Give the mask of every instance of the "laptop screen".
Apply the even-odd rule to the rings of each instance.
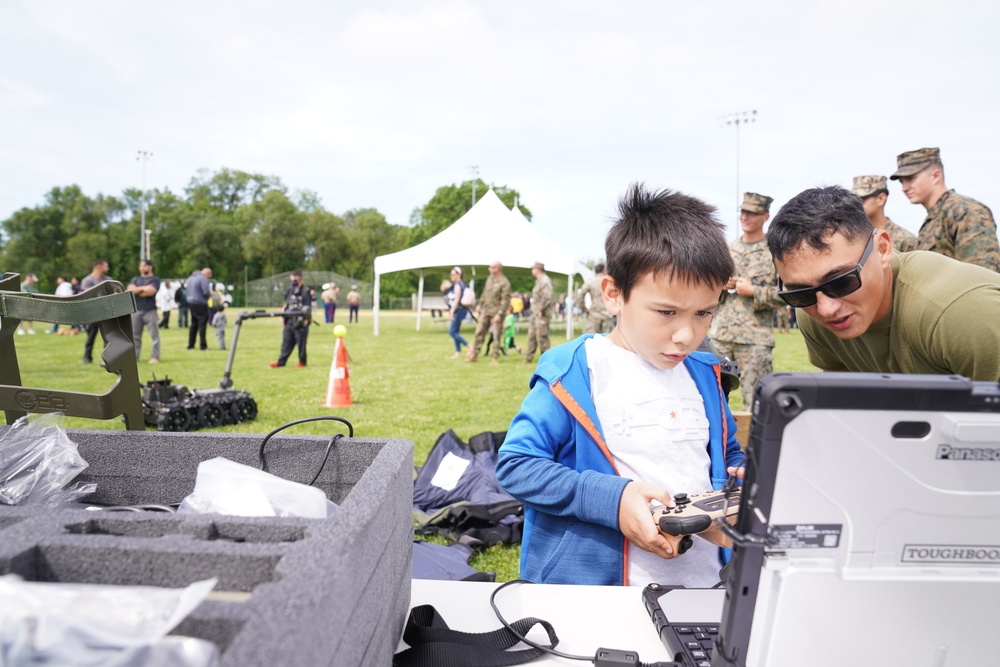
[[[1000,389],[996,383],[976,383],[954,376],[885,375],[844,373],[778,374],[767,376],[756,388],[741,509],[736,529],[746,540],[737,550],[727,579],[722,621],[712,665],[750,667],[873,665],[925,665],[929,667],[1000,664],[993,638],[1000,615]]]

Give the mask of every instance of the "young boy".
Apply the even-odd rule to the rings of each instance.
[[[224,351],[226,348],[225,341],[226,335],[227,317],[225,313],[225,303],[220,301],[219,305],[212,318],[211,323],[215,331],[216,336],[219,349]]]
[[[543,354],[530,382],[531,389],[511,425],[499,454],[497,477],[502,487],[525,504],[525,524],[521,552],[521,577],[534,582],[641,586],[653,582],[708,588],[719,581],[720,551],[714,544],[727,545],[726,539],[715,525],[677,559],[679,539],[659,532],[650,509],[652,500],[671,507],[673,493],[695,493],[722,486],[728,474],[742,475],[743,455],[735,436],[736,426],[721,390],[717,357],[695,350],[706,336],[722,289],[735,270],[722,227],[714,217],[715,209],[697,199],[668,191],[652,192],[634,184],[619,205],[620,217],[606,237],[607,273],[600,290],[609,313],[617,318],[616,328],[606,336],[586,335]]]
[[[517,320],[512,306],[508,306],[503,323],[503,349],[516,349],[520,354],[521,348],[515,344],[515,339],[517,324]]]

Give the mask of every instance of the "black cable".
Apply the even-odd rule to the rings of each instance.
[[[309,422],[327,420],[339,421],[347,426],[349,431],[349,437],[353,437],[354,433],[352,424],[343,418],[332,416],[318,416],[305,418],[289,422],[273,430],[265,436],[260,445],[259,453],[260,469],[266,472],[266,460],[264,454],[265,446],[270,438],[281,431],[296,425]],[[163,504],[142,504],[127,506],[102,506],[93,504],[85,509],[96,510],[124,512],[136,512],[153,511],[174,513],[180,502],[167,505]],[[312,486],[318,479],[326,465],[333,446],[345,435],[337,433],[332,436],[325,449],[323,459],[315,475],[307,485]]]
[[[735,476],[728,479],[723,487],[724,495],[724,507],[722,517],[715,520],[719,525],[722,532],[732,540],[735,545],[746,547],[760,547],[771,546],[777,543],[777,539],[773,536],[769,534],[765,537],[760,537],[749,534],[741,533],[728,523],[725,519],[729,507],[730,493],[736,485],[729,483],[737,481]]]
[[[778,543],[778,539],[774,536],[770,534],[763,537],[759,537],[754,535],[741,533],[727,523],[723,521],[720,526],[723,533],[732,539],[735,544],[744,547],[762,547],[772,546]]]
[[[490,597],[490,604],[495,614],[505,629],[526,645],[558,657],[566,659],[591,662],[597,665],[616,665],[621,664],[636,665],[640,667],[681,667],[680,663],[668,662],[642,663],[638,661],[638,655],[631,652],[600,648],[595,652],[594,656],[583,656],[564,653],[556,650],[551,646],[542,645],[528,639],[516,630],[504,619],[495,602],[496,595],[503,589],[514,584],[529,584],[533,582],[517,579],[506,582],[493,590]]]
[[[593,662],[594,656],[583,656],[568,654],[558,651],[550,646],[542,645],[528,639],[520,633],[515,630],[502,616],[495,602],[496,595],[505,588],[514,584],[525,583],[533,583],[527,580],[516,579],[507,582],[499,586],[491,593],[490,600],[490,604],[498,619],[505,628],[522,642],[531,647],[559,657],[574,660]]]
[[[289,422],[273,430],[266,435],[260,444],[259,453],[260,470],[267,472],[267,467],[265,455],[265,447],[270,438],[276,434],[292,426],[317,421],[322,421],[329,420],[341,422],[347,426],[349,431],[348,437],[353,437],[354,431],[352,424],[345,419],[334,416],[317,416],[301,419]],[[344,436],[342,433],[337,433],[332,436],[325,449],[323,459],[315,475],[307,485],[311,486],[316,482],[326,465],[333,446]]]

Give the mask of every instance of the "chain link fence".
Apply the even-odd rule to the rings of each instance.
[[[359,281],[334,272],[310,271],[303,271],[303,282],[315,291],[318,302],[325,283],[334,283],[341,289],[336,302],[338,307],[347,307],[346,297],[352,285],[356,285],[361,297],[361,309],[371,309],[373,302],[373,287],[371,283]],[[283,306],[285,291],[289,288],[291,271],[248,282],[247,306],[254,308],[274,308]]]

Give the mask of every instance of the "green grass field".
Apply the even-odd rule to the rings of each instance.
[[[310,333],[308,366],[296,370],[294,354],[286,368],[272,369],[267,365],[278,357],[281,335],[280,319],[252,319],[243,323],[232,373],[235,388],[249,390],[260,404],[257,420],[216,430],[263,434],[291,420],[318,415],[339,415],[353,424],[356,436],[412,440],[415,462],[421,464],[438,437],[450,427],[463,439],[484,431],[505,431],[527,391],[532,365],[522,363],[522,357],[514,351],[495,366],[482,356],[478,364],[449,359],[454,350],[445,326],[424,316],[421,331],[416,331],[413,312],[382,311],[379,336],[373,336],[372,313],[361,312],[361,323],[349,325],[345,342],[350,355],[349,376],[354,406],[334,410],[323,407],[335,340],[332,325],[314,326]],[[14,337],[24,386],[94,392],[107,391],[114,378],[98,365],[100,351],[95,348],[95,363],[82,365],[84,336],[45,335],[48,324],[36,323],[37,334]],[[168,375],[173,382],[193,388],[216,388],[223,374],[228,352],[217,350],[213,331],[208,332],[210,351],[187,350],[187,331],[173,327],[161,332],[161,364],[148,365],[150,344],[147,332],[139,365],[140,381]],[[788,334],[776,333],[775,370],[812,371],[800,333],[794,329]],[[499,581],[518,577],[518,547],[497,546],[474,557],[473,564],[479,570],[496,572]],[[122,421],[67,420],[68,427],[123,429]],[[297,426],[299,434],[329,435],[330,422]],[[565,324],[552,322],[553,344],[565,342]],[[226,345],[230,345],[238,310],[230,311]],[[733,392],[730,403],[734,411],[742,408],[739,392]],[[465,324],[462,334],[471,342],[474,328]],[[337,322],[346,324],[346,312],[338,314]],[[517,341],[523,345],[526,336],[521,332]]]

